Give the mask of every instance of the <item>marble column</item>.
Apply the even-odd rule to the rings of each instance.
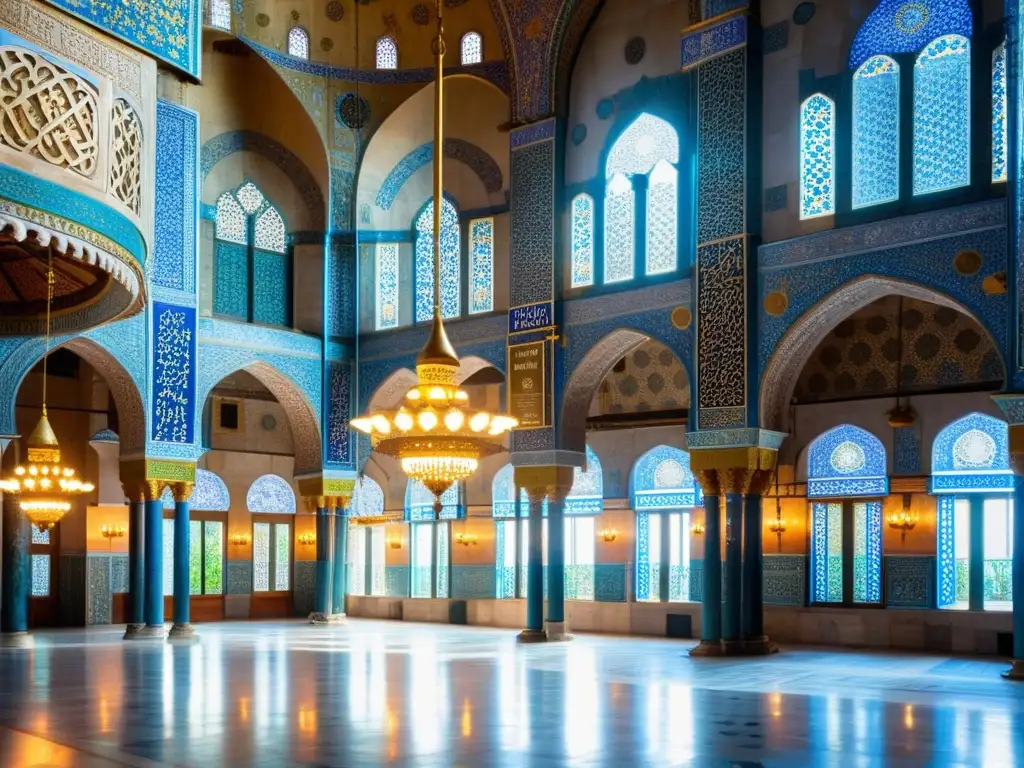
[[[28,634],[28,617],[31,582],[31,561],[30,550],[31,534],[30,523],[21,509],[17,497],[10,494],[4,494],[2,501],[2,574],[2,590],[0,606],[0,646],[22,646],[30,644],[31,640]]]
[[[742,524],[744,495],[740,493],[729,492],[725,494],[726,516],[725,544],[726,552],[724,573],[722,621],[722,639],[726,652],[734,653],[738,652],[741,624],[742,580]]]
[[[173,584],[174,599],[173,614],[173,624],[169,634],[169,639],[191,639],[198,638],[190,622],[190,600],[191,596],[190,573],[190,511],[189,498],[192,492],[192,483],[179,483],[172,487],[175,499]]]
[[[345,606],[347,554],[348,521],[347,508],[340,504],[335,509],[334,520],[333,561],[332,598],[332,616],[339,619],[345,616]]]
[[[721,636],[722,586],[720,493],[717,476],[713,470],[699,474],[704,494],[705,519],[701,627],[701,643],[691,651],[689,655],[698,656],[722,655]]]
[[[761,493],[749,493],[744,500],[743,527],[743,568],[742,591],[741,638],[744,654],[764,654],[778,650],[769,641],[764,631],[763,600],[763,542],[762,497]]]
[[[529,510],[527,585],[526,625],[518,637],[520,642],[543,642],[547,640],[543,625],[543,607],[544,595],[543,572],[543,518],[542,513],[545,496],[541,490],[528,490]]]
[[[129,583],[127,624],[125,636],[127,640],[145,627],[145,563],[144,550],[145,506],[141,496],[137,499],[130,499],[129,504],[129,524],[128,537],[129,541],[128,576]]]
[[[145,561],[145,617],[146,627],[136,634],[137,637],[164,638],[163,549],[163,504],[160,497],[163,485],[152,481],[147,481],[145,499],[144,553]]]
[[[332,557],[333,550],[332,521],[333,516],[329,508],[322,506],[318,506],[316,514],[316,547],[317,551],[315,597],[314,611],[309,616],[310,623],[317,624],[325,624],[330,620],[331,612],[333,568]]]
[[[548,585],[547,618],[545,625],[545,632],[548,641],[563,641],[572,639],[566,629],[565,610],[565,496],[554,495],[549,499],[548,510],[549,515],[548,532]]]

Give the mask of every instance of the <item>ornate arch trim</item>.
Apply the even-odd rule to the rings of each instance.
[[[446,138],[444,142],[444,154],[445,158],[461,162],[470,168],[477,176],[489,194],[499,193],[504,187],[504,178],[500,167],[491,155],[478,146],[466,140],[457,138]],[[433,161],[433,144],[425,143],[409,153],[394,166],[382,183],[376,198],[376,206],[383,210],[390,210],[401,189],[413,174]]]

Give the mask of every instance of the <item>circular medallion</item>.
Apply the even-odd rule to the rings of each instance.
[[[298,22],[300,18],[300,15],[298,11],[294,10],[292,10],[290,14],[291,20],[294,22]]]
[[[991,436],[979,429],[973,429],[966,432],[955,441],[953,448],[954,469],[977,469],[990,468],[994,462],[997,451],[995,442]]]
[[[958,253],[954,259],[954,267],[957,272],[965,276],[970,276],[976,274],[981,268],[983,260],[980,254],[975,251],[969,250],[965,250]]]
[[[795,25],[805,25],[811,21],[814,16],[816,9],[814,2],[801,2],[795,9],[792,18]]]
[[[654,473],[654,485],[656,489],[682,489],[685,481],[685,471],[680,463],[673,459],[666,459],[657,466]]]
[[[835,471],[841,474],[850,474],[862,470],[866,463],[866,457],[861,446],[851,441],[845,441],[835,448],[830,458],[830,463]]]
[[[585,124],[579,123],[572,129],[571,138],[575,146],[578,146],[584,142],[587,136],[587,128]]]
[[[277,424],[276,419],[272,414],[265,414],[261,419],[261,425],[265,431],[271,431],[275,429]]]
[[[351,129],[360,129],[365,126],[370,117],[370,106],[366,99],[353,93],[348,93],[339,97],[337,104],[338,114],[342,122]]]
[[[671,322],[677,329],[684,330],[690,327],[692,320],[692,313],[688,308],[679,306],[672,310],[671,317]]]
[[[330,51],[333,47],[333,41],[329,38],[324,37],[320,41],[320,49],[325,52]]]
[[[270,22],[270,19],[268,15],[263,13],[260,13],[255,16],[256,23],[259,27],[264,28],[268,26]]]
[[[424,26],[429,24],[430,20],[430,12],[427,6],[421,3],[416,5],[412,10],[412,19],[415,24]]]
[[[765,312],[769,315],[775,317],[783,315],[788,308],[788,296],[782,291],[777,290],[770,293],[766,296],[763,304]]]
[[[897,10],[895,18],[895,26],[902,33],[909,36],[914,34],[921,30],[929,20],[929,13],[927,8],[923,3],[917,2],[911,2],[905,4]]]
[[[326,15],[329,20],[337,22],[343,18],[345,12],[344,7],[339,0],[331,0],[326,7]]]
[[[646,42],[644,38],[640,37],[634,37],[627,42],[624,51],[625,60],[627,64],[636,65],[642,61],[646,52]]]

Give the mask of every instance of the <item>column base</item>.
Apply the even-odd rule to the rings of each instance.
[[[310,624],[317,625],[334,625],[341,624],[345,618],[343,614],[332,614],[315,611],[309,614],[308,620]]]
[[[7,648],[30,648],[34,647],[34,638],[26,631],[20,631],[18,632],[6,632],[0,633],[0,647]]]
[[[135,625],[140,628],[134,632],[126,632],[123,639],[130,640],[153,640],[157,639],[162,640],[166,638],[166,632],[163,624],[150,625]]]
[[[134,636],[147,626],[143,623],[127,623],[123,639],[134,639]]]
[[[545,623],[545,633],[547,642],[564,642],[573,640],[573,635],[569,633],[565,622],[551,622],[549,621]]]
[[[725,655],[722,642],[720,641],[701,640],[698,646],[691,649],[688,655],[695,658],[708,657],[719,657]]]
[[[548,636],[546,632],[542,630],[530,629],[523,629],[517,637],[517,642],[523,644],[543,643],[548,641]]]
[[[199,637],[191,623],[179,623],[175,622],[169,632],[167,638],[170,641],[198,641]]]
[[[760,636],[760,637],[748,639],[741,642],[741,652],[745,655],[751,656],[775,654],[779,652],[779,646],[773,642],[766,636]]]
[[[1011,661],[1011,667],[1001,674],[1004,678],[1013,681],[1024,681],[1024,659],[1015,659]]]

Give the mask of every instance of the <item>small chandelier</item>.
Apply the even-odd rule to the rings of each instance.
[[[351,421],[351,426],[369,435],[374,449],[398,460],[403,471],[407,476],[423,484],[435,497],[434,512],[438,517],[443,507],[441,497],[451,486],[471,476],[478,468],[480,459],[504,450],[500,439],[519,424],[516,418],[470,409],[468,393],[457,386],[456,379],[459,368],[459,359],[444,329],[440,296],[440,233],[442,205],[443,113],[443,59],[445,48],[441,15],[442,2],[437,2],[438,29],[434,51],[436,59],[435,110],[433,167],[434,175],[434,307],[432,332],[416,360],[417,385],[407,392],[404,403],[396,410],[377,411]]]
[[[21,509],[29,520],[41,531],[53,528],[71,509],[70,499],[75,495],[91,492],[95,486],[79,479],[73,467],[61,466],[61,454],[57,438],[48,420],[46,403],[47,385],[47,363],[50,340],[50,317],[54,286],[54,275],[51,249],[49,257],[47,280],[47,300],[42,391],[42,412],[40,420],[26,441],[27,463],[16,466],[12,476],[0,481],[0,491],[19,496]]]

